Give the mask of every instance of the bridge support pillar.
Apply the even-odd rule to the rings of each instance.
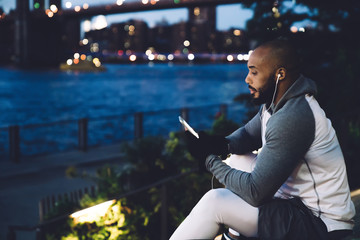
[[[23,67],[27,66],[29,60],[28,49],[28,30],[29,8],[29,0],[16,0],[16,7],[15,30],[15,48],[16,62],[19,66],[23,66]]]

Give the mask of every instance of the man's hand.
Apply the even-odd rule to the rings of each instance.
[[[221,156],[222,159],[226,159],[229,152],[228,147],[228,141],[225,137],[221,136],[213,136],[208,134],[203,131],[199,131],[199,139],[192,135],[190,132],[186,131],[185,134],[185,139],[188,149],[192,156],[199,160],[200,164],[204,165],[204,160],[205,162],[206,157],[212,154],[216,155]]]

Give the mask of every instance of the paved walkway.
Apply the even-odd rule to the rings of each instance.
[[[0,160],[0,239],[6,239],[9,225],[36,226],[39,222],[38,205],[40,200],[46,196],[62,194],[81,189],[95,184],[89,180],[78,178],[70,179],[65,176],[65,171],[70,165],[75,167],[80,171],[94,172],[99,167],[106,163],[115,164],[121,164],[122,155],[120,151],[120,144],[100,147],[88,150],[87,152],[75,151],[60,153],[44,156],[24,158],[18,163],[14,163],[9,161]],[[35,239],[35,232],[24,232],[16,231],[16,240],[30,240]]]

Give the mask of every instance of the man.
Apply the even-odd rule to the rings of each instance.
[[[285,40],[275,40],[263,44],[254,50],[248,61],[248,74],[245,80],[255,103],[263,104],[257,115],[244,126],[225,138],[221,137],[213,137],[201,132],[199,140],[186,132],[190,152],[198,159],[204,161],[206,168],[227,188],[211,190],[203,196],[189,215],[172,235],[171,239],[214,239],[222,224],[228,226],[233,233],[237,232],[246,237],[258,237],[262,239],[337,239],[351,233],[355,209],[351,200],[344,160],[334,129],[315,99],[316,87],[314,82],[300,74],[298,59],[295,49]],[[252,161],[237,159],[233,160],[249,164],[248,171],[235,169],[223,162],[220,156],[225,156],[229,153],[239,155],[249,154],[255,150],[259,150],[256,158]]]

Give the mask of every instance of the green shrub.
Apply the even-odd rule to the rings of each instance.
[[[168,237],[188,214],[194,206],[207,191],[211,189],[212,183],[217,187],[222,186],[214,180],[209,173],[201,173],[196,170],[199,164],[188,152],[185,145],[182,132],[171,132],[168,139],[160,137],[147,137],[123,144],[121,149],[124,155],[120,165],[116,166],[105,165],[97,170],[94,176],[85,174],[83,177],[91,178],[98,185],[98,192],[96,197],[84,196],[81,200],[79,206],[73,204],[71,210],[73,211],[77,208],[86,208],[111,199],[118,199],[108,210],[104,216],[97,219],[92,222],[76,223],[70,218],[59,231],[54,230],[47,235],[47,239],[143,239],[158,239],[160,234],[161,210],[163,206],[162,191],[166,191],[167,231]],[[214,123],[210,134],[228,134],[238,128],[237,124],[230,121],[221,116]],[[164,179],[182,173],[189,173],[184,176],[168,182],[164,186],[151,187],[135,194],[124,197],[124,194]],[[76,169],[70,169],[71,177],[75,177]],[[57,214],[61,215],[61,211],[56,211]]]

